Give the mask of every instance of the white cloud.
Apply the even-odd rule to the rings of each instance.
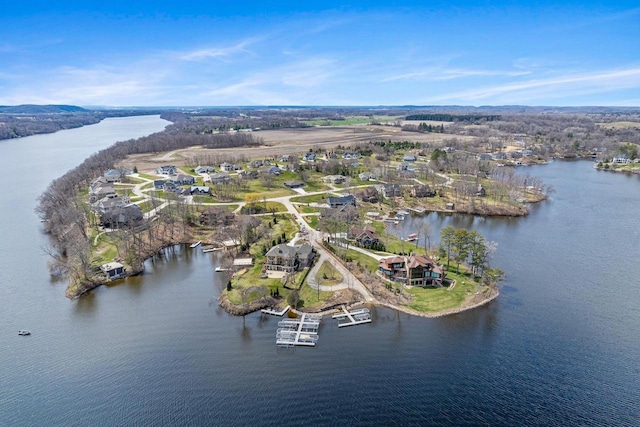
[[[180,58],[187,61],[197,61],[211,58],[223,60],[238,53],[250,53],[246,48],[260,40],[260,38],[249,38],[230,46],[222,47],[218,47],[195,50],[182,54]]]

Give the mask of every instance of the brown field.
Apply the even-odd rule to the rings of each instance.
[[[640,122],[620,121],[619,122],[603,123],[597,123],[598,126],[605,128],[615,129],[634,128],[640,129]]]
[[[399,128],[388,126],[372,126],[355,125],[340,127],[320,127],[274,130],[265,130],[253,133],[264,140],[264,145],[259,147],[243,148],[206,149],[199,147],[194,147],[169,153],[149,153],[130,156],[118,165],[131,168],[135,165],[141,172],[153,170],[164,164],[173,164],[177,166],[188,165],[194,157],[214,156],[221,161],[243,160],[254,158],[273,158],[286,154],[301,154],[309,151],[309,149],[332,148],[341,145],[347,147],[371,141],[387,140],[400,141],[410,141],[434,144],[442,143],[444,139],[456,138],[461,141],[474,138],[456,135],[404,132]]]

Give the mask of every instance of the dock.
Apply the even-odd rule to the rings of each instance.
[[[218,251],[222,250],[222,248],[209,246],[207,247],[202,246],[202,252],[204,253],[215,252],[213,251]]]
[[[285,308],[279,311],[278,311],[274,308],[270,308],[262,309],[261,312],[265,314],[273,315],[282,317],[290,308],[290,306],[286,306]]]
[[[201,244],[201,241],[197,241],[199,242],[196,242],[190,245],[190,248],[195,248]]]
[[[294,319],[286,319],[278,322],[278,329],[276,335],[276,345],[280,347],[307,346],[315,346],[318,340],[318,333],[321,317],[311,315],[304,313],[300,318]]]
[[[352,326],[367,323],[371,323],[372,321],[369,309],[365,308],[356,310],[350,312],[343,306],[342,308],[343,312],[334,315],[331,317],[338,320],[338,327]]]

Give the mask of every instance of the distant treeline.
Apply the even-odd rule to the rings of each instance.
[[[98,115],[84,112],[82,113],[35,114],[34,115],[14,114],[4,114],[0,113],[0,140],[22,137],[38,134],[51,133],[61,130],[81,127],[86,125],[98,123],[101,119]]]
[[[490,115],[472,114],[458,115],[443,113],[433,113],[429,114],[415,114],[406,116],[406,120],[419,120],[434,121],[457,122],[465,122],[488,121],[493,121],[502,119],[500,115]]]

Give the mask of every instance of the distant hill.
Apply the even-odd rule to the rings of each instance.
[[[0,106],[0,113],[11,114],[44,114],[67,113],[76,113],[87,112],[91,111],[81,107],[70,105],[35,105],[25,104],[27,105],[7,106]]]

